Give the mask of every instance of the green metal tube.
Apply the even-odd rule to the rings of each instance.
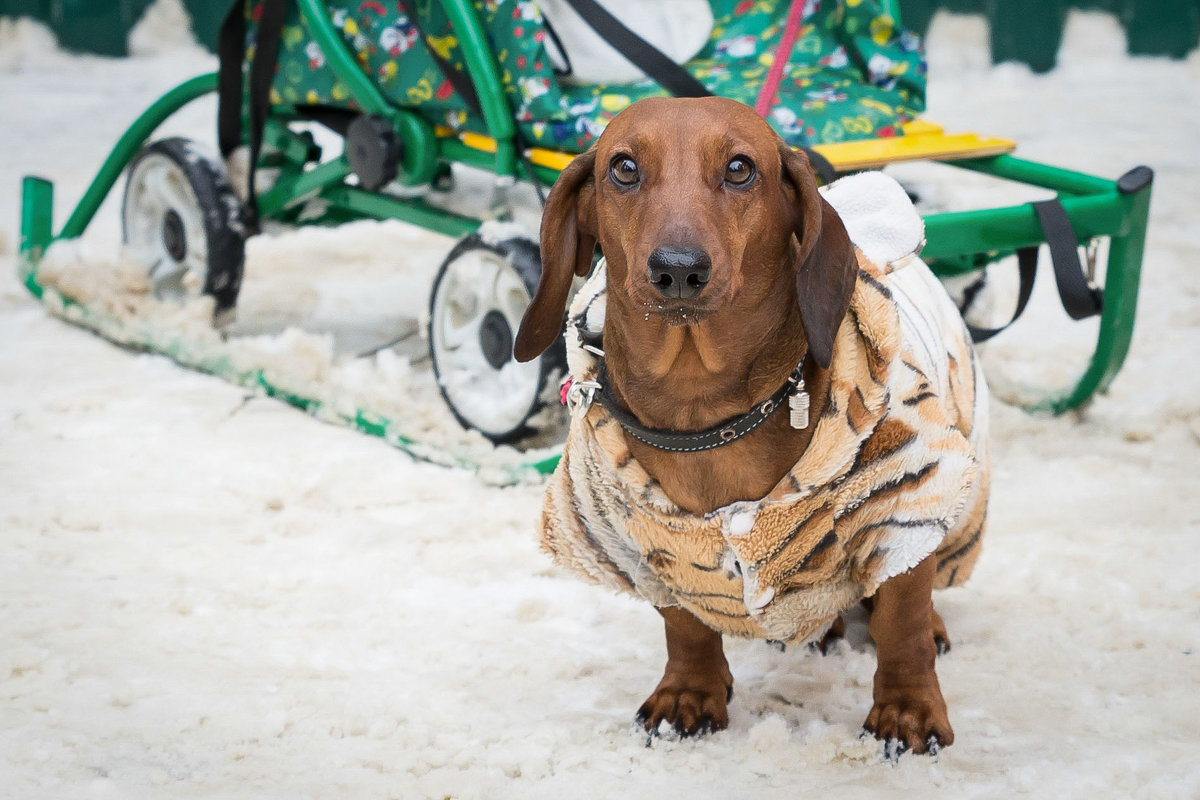
[[[1079,195],[1107,194],[1116,191],[1114,182],[1101,178],[1073,171],[1021,159],[1007,154],[981,159],[970,159],[955,161],[955,166],[1014,181],[1042,187],[1066,194]]]
[[[408,111],[397,109],[391,113],[392,122],[399,133],[404,144],[398,178],[406,185],[418,185],[428,183],[433,177],[436,171],[438,162],[438,149],[437,140],[432,125],[417,114]]]
[[[1150,183],[1130,193],[1120,191],[1117,183],[1023,161],[1013,170],[1007,164],[1000,170],[986,169],[987,173],[1058,189],[1097,190],[1092,196],[1068,196],[1060,199],[1080,240],[1109,236],[1109,253],[1104,283],[1104,303],[1096,345],[1087,367],[1073,385],[1059,391],[1026,390],[1025,408],[1058,414],[1082,405],[1097,393],[1106,390],[1123,365],[1132,337],[1150,202]],[[925,218],[928,243],[921,255],[927,259],[942,259],[943,273],[967,264],[963,254],[998,252],[1002,253],[1042,243],[1045,239],[1032,206],[1024,205],[998,209],[931,215]]]
[[[259,196],[258,207],[260,215],[265,216],[273,214],[311,194],[319,192],[330,186],[340,184],[352,171],[346,155],[337,158],[319,165],[308,171],[283,177],[270,189]]]
[[[443,0],[442,5],[458,38],[469,76],[476,89],[488,134],[496,141],[495,170],[500,175],[516,175],[517,167],[516,131],[495,56],[477,15],[468,0]]]
[[[495,170],[495,158],[493,154],[467,146],[455,138],[448,137],[438,139],[438,145],[441,157],[446,160],[462,163],[474,167],[487,170]]]
[[[335,186],[323,192],[321,196],[333,205],[358,215],[381,219],[395,219],[417,225],[428,230],[457,238],[475,231],[482,224],[480,220],[460,215],[428,204],[418,199],[408,200],[345,186]]]
[[[26,176],[22,183],[22,206],[18,263],[20,274],[28,290],[36,297],[41,299],[43,292],[36,278],[36,267],[52,239],[53,195],[53,184],[48,180],[33,176]]]
[[[1087,368],[1073,387],[1064,393],[1050,396],[1030,409],[1048,411],[1057,414],[1082,405],[1097,393],[1106,390],[1120,370],[1128,353],[1133,333],[1150,201],[1150,186],[1146,187],[1132,194],[1121,196],[1127,217],[1132,221],[1128,235],[1114,236],[1110,241],[1103,298],[1104,306],[1096,348]]]
[[[1002,208],[933,214],[925,217],[927,244],[922,253],[922,258],[935,259],[971,253],[1016,249],[1044,242],[1044,235],[1032,205],[1026,204]],[[1118,195],[1114,191],[1106,196],[1062,198],[1062,202],[1081,241],[1099,236],[1118,236],[1127,232],[1129,223]]]
[[[52,237],[53,184],[48,180],[34,176],[25,176],[22,182],[22,206],[19,253],[28,254],[35,260],[50,242]]]
[[[288,128],[285,119],[280,117],[271,117],[266,120],[264,128],[263,144],[274,150],[285,160],[297,165],[302,165],[306,163],[310,154],[309,144],[301,139],[298,135]]]
[[[76,238],[81,235],[125,167],[138,151],[142,144],[165,119],[192,100],[216,90],[217,84],[217,73],[210,73],[186,81],[170,91],[149,107],[121,137],[107,158],[78,205],[65,223],[59,236],[63,238]]]

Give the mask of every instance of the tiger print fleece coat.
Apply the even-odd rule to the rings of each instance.
[[[979,552],[987,502],[987,390],[961,318],[938,281],[917,258],[895,271],[872,263],[859,251],[860,270],[849,313],[836,334],[829,403],[803,456],[764,499],[733,503],[701,517],[677,508],[632,456],[620,425],[597,403],[572,422],[561,461],[548,486],[542,518],[542,543],[559,564],[597,583],[644,598],[659,607],[681,606],[720,633],[800,644],[822,635],[845,608],[874,593],[883,582],[936,553],[938,588],[959,584],[969,576]],[[570,372],[577,381],[593,378],[599,364],[581,347],[578,329],[601,330],[604,301],[602,264],[572,304],[567,334]]]

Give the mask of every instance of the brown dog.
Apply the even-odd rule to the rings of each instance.
[[[963,327],[944,297],[933,311],[919,308],[933,280],[919,263],[893,275],[857,252],[839,217],[818,192],[806,157],[789,149],[751,109],[727,99],[644,99],[615,117],[595,146],[565,169],[546,203],[541,234],[543,275],[515,342],[518,360],[535,358],[559,335],[573,277],[588,274],[597,242],[607,262],[602,364],[583,377],[603,385],[602,398],[572,425],[564,457],[548,491],[542,539],[558,561],[591,579],[651,599],[666,621],[667,661],[664,677],[638,713],[649,731],[665,720],[684,735],[726,727],[733,680],[722,649],[722,633],[803,642],[841,633],[839,612],[860,599],[872,598],[869,630],[878,654],[873,704],[864,726],[876,736],[920,753],[954,741],[933,662],[949,638],[931,600],[931,589],[965,580],[977,555],[986,505],[984,393]],[[805,392],[812,398],[807,418],[773,410]],[[725,443],[672,447],[710,429]],[[945,347],[915,347],[914,339],[943,336]]]

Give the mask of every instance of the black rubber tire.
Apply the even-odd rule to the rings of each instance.
[[[135,201],[131,181],[138,168],[147,158],[161,156],[173,162],[183,174],[197,203],[203,223],[203,234],[207,247],[207,261],[201,292],[215,298],[215,316],[225,316],[236,304],[244,269],[245,240],[244,209],[232,186],[223,161],[210,155],[186,138],[174,137],[156,141],[144,146],[129,164],[122,206],[122,227],[123,241],[129,244],[130,216],[139,210],[131,206]],[[177,219],[186,219],[185,215],[177,211]],[[185,235],[199,235],[199,232],[185,231]]]
[[[460,240],[443,261],[434,280],[430,298],[430,313],[427,333],[433,370],[440,392],[454,416],[464,428],[477,430],[488,439],[498,444],[515,444],[539,432],[540,428],[530,423],[532,418],[553,402],[557,404],[557,394],[549,391],[549,384],[557,381],[566,374],[566,357],[565,342],[561,334],[555,342],[538,360],[537,389],[532,402],[519,422],[504,430],[485,430],[470,419],[468,414],[458,407],[443,382],[443,369],[439,362],[434,327],[438,316],[436,307],[443,281],[453,263],[469,251],[481,249],[500,257],[509,265],[524,285],[529,297],[533,296],[541,274],[540,252],[537,241],[521,237],[489,242],[475,232]],[[507,349],[505,364],[513,358],[510,341]],[[514,339],[516,331],[512,329],[511,333]],[[555,399],[547,399],[554,393]]]

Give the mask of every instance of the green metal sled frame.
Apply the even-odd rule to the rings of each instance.
[[[1058,414],[1079,407],[1109,386],[1125,361],[1132,335],[1149,210],[1151,171],[1140,167],[1113,181],[1000,154],[936,161],[1057,192],[1081,244],[1103,236],[1110,239],[1097,344],[1085,371],[1066,389],[1028,392],[1027,410]],[[317,0],[296,0],[335,74],[346,84],[358,109],[390,119],[404,145],[399,181],[413,186],[430,182],[439,162],[458,162],[491,171],[501,179],[518,180],[523,156],[488,40],[468,0],[443,0],[443,5],[463,45],[468,73],[479,95],[488,136],[486,146],[470,146],[458,137],[441,135],[422,117],[391,105],[359,67]],[[287,125],[304,118],[293,109],[276,106],[263,134],[280,178],[258,197],[259,215],[293,222],[304,202],[319,196],[327,209],[322,218],[305,222],[332,224],[361,218],[398,219],[452,237],[475,231],[484,221],[437,208],[422,201],[375,193],[345,184],[352,171],[344,154],[307,170],[309,144]],[[193,100],[217,90],[216,73],[189,79],[153,103],[120,138],[79,203],[57,234],[53,233],[51,182],[32,176],[24,179],[19,263],[25,285],[39,299],[45,291],[37,276],[37,266],[52,241],[79,238],[124,169],[162,121]],[[942,278],[977,270],[987,263],[1045,241],[1033,207],[1026,205],[925,215],[927,243],[921,255]],[[383,438],[421,458],[470,467],[468,460],[430,452],[399,431],[403,426],[362,411],[351,417],[274,386],[261,372],[239,372],[225,362],[203,363],[184,355],[178,343],[153,341],[147,336],[133,345],[160,352],[181,363],[281,399],[309,413]],[[541,183],[552,184],[570,156],[552,153],[558,158],[533,159],[525,165]],[[78,307],[73,320],[97,330],[105,324],[94,312]],[[543,473],[553,469],[557,456],[530,462],[528,468]]]

